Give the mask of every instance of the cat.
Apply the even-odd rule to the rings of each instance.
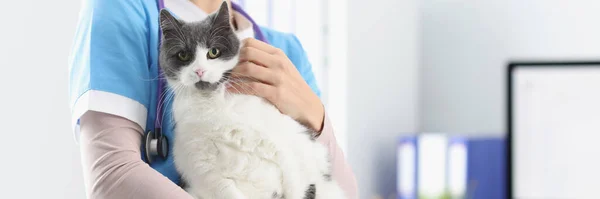
[[[202,21],[186,22],[176,19],[166,10],[160,10],[160,26],[163,34],[160,50],[159,63],[173,96],[172,113],[175,122],[173,148],[174,164],[186,185],[185,190],[196,198],[213,199],[341,199],[345,197],[339,185],[332,179],[327,150],[324,146],[316,142],[310,130],[288,116],[284,115],[274,106],[264,99],[255,96],[229,93],[224,85],[239,83],[231,78],[232,69],[238,64],[242,40],[241,31],[236,31],[230,21],[229,8],[225,0],[219,9]]]

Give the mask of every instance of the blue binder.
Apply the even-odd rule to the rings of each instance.
[[[501,138],[477,138],[468,140],[468,168],[467,172],[468,180],[466,199],[503,199],[507,198],[506,191],[506,172],[505,139]]]
[[[508,179],[506,175],[506,147],[504,138],[472,138],[468,139],[459,137],[449,137],[449,149],[457,144],[463,144],[466,148],[467,163],[466,164],[466,187],[464,195],[464,199],[503,199],[507,198],[506,187],[506,180]],[[419,148],[418,144],[419,136],[407,136],[399,139],[397,150],[397,199],[417,199],[419,195],[418,190],[418,160]],[[447,186],[453,186],[448,183]]]

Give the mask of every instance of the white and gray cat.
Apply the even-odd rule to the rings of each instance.
[[[331,199],[345,198],[340,186],[330,178],[330,167],[326,148],[313,139],[307,128],[282,113],[270,103],[256,96],[226,93],[225,84],[233,82],[230,78],[231,71],[238,62],[241,41],[230,23],[227,3],[225,1],[218,11],[201,21],[188,23],[175,18],[166,10],[160,11],[160,24],[163,34],[160,52],[160,65],[166,77],[169,87],[173,92],[173,115],[175,123],[173,155],[176,167],[187,185],[186,189],[193,197],[205,199]]]

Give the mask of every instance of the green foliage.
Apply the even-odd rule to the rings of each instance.
[[[452,197],[450,193],[447,191],[445,191],[442,195],[438,196],[431,196],[419,195],[418,199],[463,199],[464,197],[460,196],[462,197]]]

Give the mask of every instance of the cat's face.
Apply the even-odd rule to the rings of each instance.
[[[216,13],[210,15],[205,19],[199,22],[187,23],[176,19],[167,10],[161,10],[160,15],[160,24],[163,35],[160,51],[160,65],[164,73],[170,84],[175,84],[190,88],[195,88],[207,91],[212,91],[216,89],[226,81],[230,74],[230,72],[238,62],[239,54],[240,42],[235,33],[229,19],[228,3],[224,2]]]

